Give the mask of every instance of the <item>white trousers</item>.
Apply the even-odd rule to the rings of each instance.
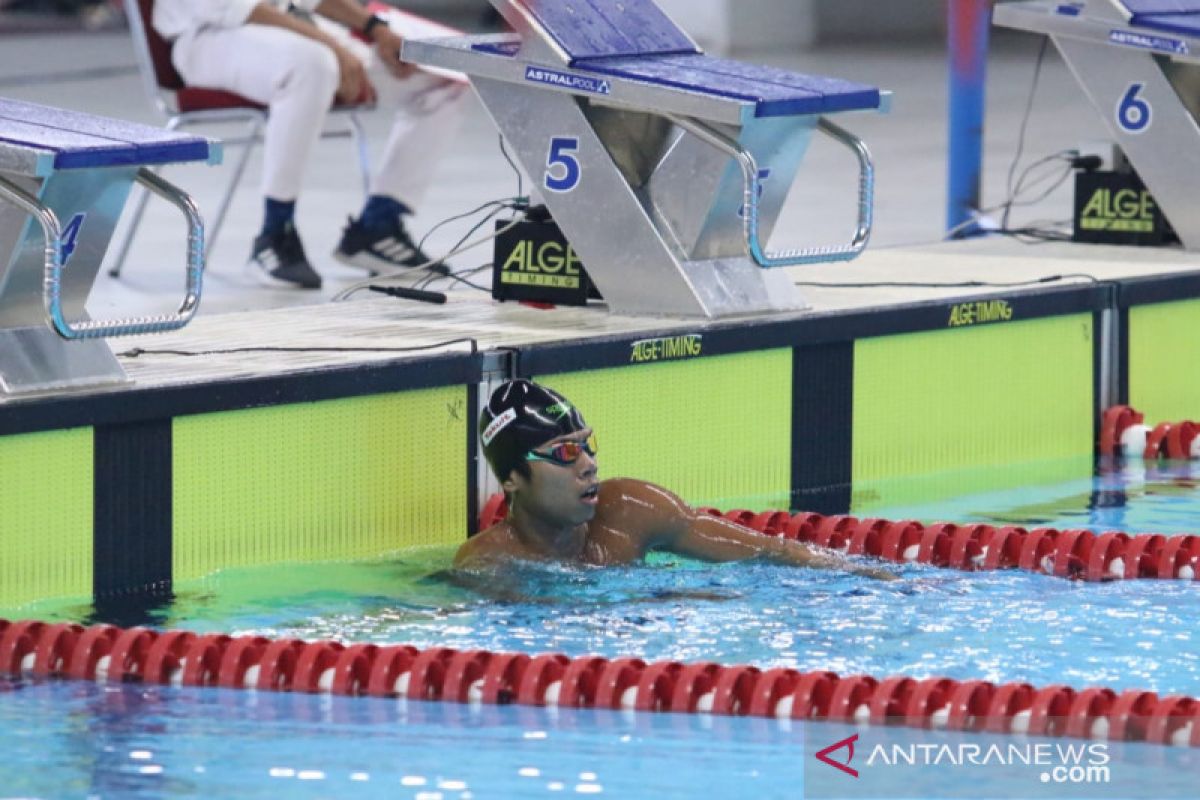
[[[249,24],[237,28],[205,29],[177,45],[173,57],[177,69],[188,85],[229,90],[269,107],[264,139],[263,194],[276,200],[289,201],[297,199],[307,165],[331,107],[338,84],[338,65],[331,49],[310,39],[278,27]],[[451,141],[459,123],[467,85],[422,71],[402,80],[393,76],[369,45],[351,36],[345,28],[318,20],[324,29],[363,61],[367,74],[378,93],[377,107],[396,115],[381,160],[371,179],[370,193],[390,196],[416,209],[429,185],[437,161]]]

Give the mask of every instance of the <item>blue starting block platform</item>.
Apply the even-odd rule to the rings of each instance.
[[[889,96],[874,87],[708,56],[651,0],[560,0],[492,0],[516,34],[404,42],[405,60],[466,72],[490,113],[613,311],[638,314],[720,316],[805,307],[803,299],[785,276],[768,268],[855,258],[867,244],[872,224],[873,166],[865,144],[827,118],[834,113],[885,110]],[[768,253],[765,247],[814,132],[819,130],[854,151],[858,163],[858,219],[847,245]]]
[[[1005,2],[995,7],[994,24],[1049,35],[1112,134],[1170,222],[1186,250],[1200,250],[1200,198],[1195,189],[1200,183],[1200,0],[1084,0],[1080,2]]]
[[[191,198],[148,169],[170,163],[220,160],[221,146],[208,140],[123,121],[0,98],[0,401],[6,396],[123,383],[126,376],[102,338],[175,330],[187,324],[197,309],[201,295],[204,248],[203,223]],[[90,320],[84,306],[134,181],[179,207],[187,219],[188,233],[185,260],[187,279],[184,299],[174,314],[118,320]]]

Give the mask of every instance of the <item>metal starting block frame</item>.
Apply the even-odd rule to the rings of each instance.
[[[128,377],[102,338],[170,331],[184,326],[195,314],[201,297],[205,229],[192,199],[145,167],[171,163],[201,161],[220,163],[221,145],[203,138],[177,134],[146,126],[0,98],[0,398],[126,383]],[[187,219],[186,294],[175,314],[113,320],[89,320],[84,307],[134,181],[178,207]]]
[[[1186,250],[1200,250],[1200,87],[1200,0],[1084,0],[1080,2],[1025,2],[997,4],[994,13],[994,24],[1048,35],[1179,237]]]
[[[498,128],[513,149],[612,311],[620,313],[717,317],[763,311],[802,309],[805,302],[786,273],[772,267],[852,259],[867,245],[872,225],[873,165],[863,142],[825,118],[835,112],[884,109],[889,96],[872,87],[709,57],[650,0],[490,0],[518,34],[404,41],[404,60],[466,73]],[[762,242],[770,236],[812,136],[818,129],[853,151],[859,164],[858,220],[848,245],[767,254]]]

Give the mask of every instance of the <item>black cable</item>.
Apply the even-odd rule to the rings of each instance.
[[[1005,205],[1009,207],[1021,205],[1027,205],[1034,201],[1019,202],[1018,198],[1027,191],[1032,191],[1041,183],[1055,176],[1054,172],[1046,171],[1034,178],[1030,177],[1035,170],[1043,165],[1052,166],[1057,162],[1064,162],[1069,173],[1073,169],[1077,151],[1071,150],[1065,150],[1045,156],[1031,164],[1023,170],[1017,181],[1014,193],[1006,201]]]
[[[136,348],[116,354],[118,357],[135,358],[145,355],[173,355],[189,357],[256,352],[290,352],[307,353],[340,352],[350,353],[359,352],[416,352],[436,349],[459,343],[470,342],[472,355],[478,352],[478,341],[471,337],[463,337],[432,344],[407,347],[284,347],[266,346],[222,349],[202,351],[188,351],[168,349],[150,349]]]
[[[1059,174],[1048,173],[1031,182],[1026,189],[1031,190],[1040,182],[1044,181],[1053,176],[1051,184],[1034,198],[1020,201],[1014,198],[1009,201],[1008,207],[1027,206],[1037,204],[1046,198],[1073,174],[1074,168],[1071,159],[1067,159],[1065,168]]]
[[[504,210],[520,211],[521,206],[516,202],[521,198],[506,198],[486,202],[469,211],[442,220],[427,232],[417,244],[417,249],[422,250],[428,237],[447,223],[463,219],[491,207],[491,211],[469,229],[447,252],[452,254],[489,220]],[[470,276],[491,265],[454,273],[442,262],[435,262],[432,266],[426,268],[428,274],[418,279],[411,287],[422,291],[440,278],[449,278],[485,292],[490,292],[490,288],[465,280],[462,276]],[[366,281],[334,299],[345,301],[358,292],[370,289]],[[390,275],[377,275],[379,279],[386,280]]]
[[[368,290],[397,298],[442,305],[446,303],[448,298],[444,293],[399,286],[369,285]]]
[[[1007,228],[1011,203],[1015,198],[1014,178],[1019,161],[1023,152],[1028,123],[1031,115],[1045,55],[1050,41],[1048,36],[1043,36],[1035,63],[1034,72],[1019,132],[1017,147],[1014,157],[1009,169],[1006,187],[1008,194],[1008,202],[1003,213],[1001,221],[1001,228]]]
[[[498,138],[500,150],[504,158],[513,170],[517,178],[517,194],[519,198],[523,198],[523,175],[508,152],[503,134],[499,134]]]
[[[967,281],[950,283],[898,282],[829,283],[823,282],[793,282],[797,286],[802,286],[822,288],[972,288],[984,287],[1006,288],[1055,282],[1073,278],[1085,279],[1098,284],[1103,282],[1094,276],[1081,273],[1045,276],[1040,278],[1023,281],[1007,282]]]
[[[504,198],[506,199],[488,201],[469,211],[441,220],[422,236],[417,245],[417,250],[422,250],[425,243],[432,234],[447,224],[473,215],[493,206],[500,207],[494,212],[498,214],[500,210],[516,208],[514,201],[519,198]],[[457,248],[457,246],[450,248],[450,252]],[[460,239],[459,244],[466,240]]]
[[[481,291],[490,292],[490,287],[474,283],[466,279],[482,271],[493,267],[491,262],[478,267],[445,274],[432,275],[414,285],[414,288],[426,289],[439,280],[448,279]]]
[[[471,288],[487,293],[491,293],[491,287],[480,285],[469,280],[464,276],[470,276],[493,266],[489,263],[478,267],[458,273],[451,273],[447,275],[437,276],[435,278],[445,278],[465,285]]]
[[[473,226],[450,248],[449,252],[454,252],[478,230],[490,220],[507,207],[505,205],[494,209],[482,218]],[[453,271],[448,273],[433,273],[426,283],[419,282],[415,284],[416,288],[424,289],[430,283],[440,277],[449,277],[453,275]],[[491,291],[467,281],[461,281],[468,285],[486,291]],[[485,204],[481,209],[491,204]]]

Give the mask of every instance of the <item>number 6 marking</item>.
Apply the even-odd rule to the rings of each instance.
[[[547,160],[547,168],[544,178],[544,187],[550,191],[558,193],[570,192],[578,185],[581,175],[581,169],[578,159],[573,155],[578,149],[579,143],[576,137],[553,137],[550,141],[550,145]]]
[[[1144,83],[1131,83],[1117,106],[1117,120],[1119,127],[1130,133],[1136,134],[1144,131],[1150,126],[1152,115],[1152,109],[1149,103],[1137,95],[1144,89]]]

